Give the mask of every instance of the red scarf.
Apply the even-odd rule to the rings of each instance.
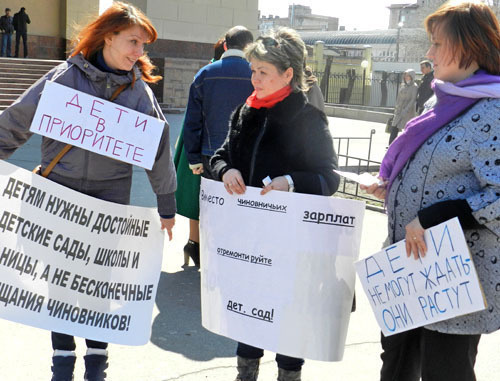
[[[270,108],[290,95],[292,91],[290,84],[277,91],[263,98],[258,99],[255,91],[247,98],[246,103],[249,106],[256,109],[265,108]]]

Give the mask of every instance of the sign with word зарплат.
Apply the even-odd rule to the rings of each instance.
[[[330,197],[275,191],[260,196],[261,188],[247,187],[244,195],[229,195],[221,182],[202,179],[200,199],[202,323],[208,330],[254,346],[291,356],[326,361],[341,361],[343,354],[354,293],[355,275],[354,262],[358,258],[364,209],[364,202]]]

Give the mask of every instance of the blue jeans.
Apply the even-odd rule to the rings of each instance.
[[[12,34],[4,33],[3,32],[2,37],[1,54],[0,56],[4,56],[11,57],[11,48],[12,38]]]

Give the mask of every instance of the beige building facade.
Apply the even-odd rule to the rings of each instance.
[[[152,21],[158,32],[158,40],[146,48],[164,81],[152,87],[159,99],[172,107],[183,107],[187,104],[188,89],[196,72],[213,57],[213,44],[233,25],[244,25],[256,35],[258,30],[258,0],[129,0],[129,2],[142,10]],[[28,28],[28,44],[30,58],[54,59],[65,59],[71,48],[70,43],[79,27],[84,25],[110,5],[112,0],[10,0],[8,5],[15,14],[23,6],[32,21]]]

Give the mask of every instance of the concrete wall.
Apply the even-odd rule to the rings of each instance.
[[[163,70],[162,94],[154,92],[161,101],[171,107],[186,107],[189,89],[194,76],[198,70],[209,62],[213,55],[213,45],[231,27],[237,25],[244,25],[257,35],[258,17],[258,0],[132,0],[134,4],[141,8],[152,21],[159,34],[158,41],[148,48],[149,54],[160,65]]]
[[[80,28],[84,26],[99,14],[101,0],[64,0],[66,6],[65,9],[65,15],[62,16],[66,18],[65,26],[62,37],[71,40]]]
[[[77,27],[84,25],[93,17],[99,13],[99,6],[105,3],[109,4],[112,0],[9,0],[8,5],[12,10],[12,14],[18,12],[21,7],[25,7],[32,23],[28,25],[28,43],[29,57],[34,58],[57,59],[65,59],[65,54],[69,47],[66,41],[73,37]],[[4,6],[2,6],[2,15]]]
[[[19,11],[21,7],[25,7],[27,15],[28,14],[31,20],[31,24],[28,25],[28,35],[33,35],[57,37],[60,37],[60,12],[61,4],[64,0],[7,0],[1,2],[1,14],[4,15],[4,8],[8,6],[12,10],[11,14],[13,15]]]
[[[189,88],[193,80],[194,76],[200,68],[207,64],[205,60],[170,58],[165,58],[165,73],[163,93],[163,103],[167,104],[169,107],[178,108],[186,107],[188,100]]]
[[[159,38],[171,40],[199,42],[213,44],[224,34],[226,30],[235,25],[244,25],[256,34],[258,22],[258,0],[148,0],[146,14],[153,22],[159,33]]]
[[[186,107],[189,86],[196,72],[210,61],[213,54],[213,45],[231,26],[244,25],[257,35],[258,23],[258,0],[129,0],[129,2],[142,10],[152,21],[158,32],[158,40],[146,49],[154,62],[159,68],[159,74],[164,75],[164,81],[153,88],[157,97],[173,107]],[[9,0],[9,7],[16,13],[22,5],[24,6],[32,21],[28,29],[30,57],[39,58],[64,59],[66,51],[70,49],[68,42],[73,38],[80,27],[85,25],[107,7],[113,0]]]

